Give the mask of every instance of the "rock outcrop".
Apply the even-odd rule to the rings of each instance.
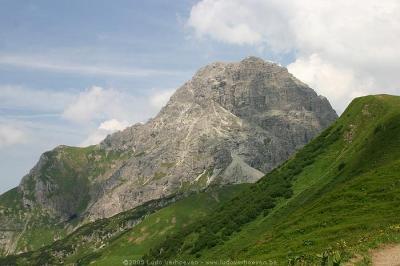
[[[36,167],[24,178],[19,187],[26,206],[40,206],[56,216],[72,219],[79,216],[92,220],[110,216],[132,208],[150,200],[157,199],[182,191],[202,189],[212,184],[221,185],[231,183],[255,182],[266,173],[284,161],[298,149],[307,143],[319,132],[335,120],[337,116],[326,98],[317,95],[313,90],[290,74],[287,69],[255,57],[249,57],[237,63],[214,63],[199,70],[192,79],[179,88],[158,115],[144,124],[137,124],[122,131],[109,136],[97,146],[82,149],[67,147],[60,147],[43,155]]]

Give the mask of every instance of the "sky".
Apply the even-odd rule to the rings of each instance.
[[[98,143],[107,135],[138,122],[144,122],[155,115],[168,100],[171,94],[201,67],[215,61],[237,61],[251,55],[280,63],[298,78],[329,99],[336,111],[340,114],[354,97],[378,93],[400,94],[400,2],[396,0],[338,0],[334,1],[316,0],[156,0],[136,1],[70,0],[66,1],[40,0],[0,0],[0,193],[16,186],[35,164],[42,153],[61,144],[77,146],[84,146]]]

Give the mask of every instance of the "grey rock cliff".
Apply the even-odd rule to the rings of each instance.
[[[24,195],[25,204],[39,205],[57,215],[66,217],[77,214],[92,220],[113,215],[132,208],[152,199],[157,199],[181,191],[202,189],[212,184],[221,185],[231,183],[254,182],[285,160],[298,149],[307,143],[319,132],[335,120],[337,116],[326,98],[317,95],[313,90],[290,74],[287,69],[255,57],[250,57],[236,63],[214,63],[199,70],[193,78],[178,89],[158,115],[144,124],[137,124],[122,131],[109,136],[100,144],[78,155],[61,146],[50,155],[42,156],[42,160],[23,180],[19,188]],[[69,188],[65,191],[61,189],[66,179],[72,178],[78,187]],[[74,175],[69,174],[68,169],[74,169]],[[46,165],[46,175],[42,174]],[[55,175],[63,175],[62,180]],[[68,195],[67,202],[63,195]],[[82,197],[83,193],[89,197]]]

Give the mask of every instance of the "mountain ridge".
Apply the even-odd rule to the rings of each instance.
[[[398,221],[399,207],[400,137],[400,96],[377,95],[363,97],[355,99],[337,121],[281,165],[253,184],[210,188],[206,194],[200,193],[193,195],[196,199],[188,197],[153,213],[132,228],[125,229],[113,238],[107,237],[109,230],[118,231],[117,221],[129,222],[129,216],[135,209],[101,220],[108,230],[98,229],[99,221],[87,224],[84,230],[75,232],[65,239],[34,252],[4,258],[1,262],[11,264],[37,264],[48,262],[56,264],[75,263],[86,265],[113,265],[125,260],[134,260],[146,262],[185,261],[205,262],[210,261],[263,261],[277,265],[339,265],[355,257],[354,262],[369,265],[370,249],[389,243],[400,243],[400,234]],[[224,197],[222,201],[216,200],[212,190],[218,194],[217,198]],[[196,219],[189,218],[191,213],[196,213]],[[214,206],[205,212],[204,206]],[[230,190],[230,195],[223,194]],[[87,234],[93,236],[88,239]]]
[[[149,251],[145,259],[152,260],[165,260],[174,259],[207,261],[217,258],[236,260],[244,259],[270,261],[280,264],[297,265],[339,265],[357,256],[359,262],[369,266],[370,250],[381,245],[400,242],[400,237],[398,229],[399,199],[400,140],[400,96],[378,95],[356,98],[337,121],[287,161],[256,183],[249,193],[243,193],[234,200],[225,203],[206,218],[165,239],[163,243]],[[234,213],[241,213],[246,219],[235,216]],[[224,223],[223,217],[229,217],[230,221]],[[271,191],[271,184],[277,187]],[[271,198],[265,197],[270,192]],[[209,228],[210,221],[215,221]]]
[[[102,189],[91,193],[96,194],[106,191],[101,195],[90,195],[96,199],[89,212],[92,219],[109,216],[134,207],[143,202],[169,194],[184,186],[193,186],[193,177],[197,177],[206,172],[211,176],[204,176],[205,184],[198,185],[203,188],[218,177],[221,183],[230,183],[230,176],[224,176],[223,172],[233,161],[232,156],[239,158],[236,168],[253,169],[260,171],[242,171],[256,176],[238,176],[239,182],[253,182],[286,158],[292,152],[306,143],[321,129],[325,127],[337,117],[327,101],[321,100],[314,91],[298,81],[283,68],[250,56],[239,63],[214,63],[199,70],[191,81],[187,82],[172,96],[170,100],[157,116],[145,124],[137,124],[121,132],[116,133],[108,137],[97,147],[101,152],[118,154],[128,158],[123,161],[113,161],[112,165],[116,170],[104,175],[105,182],[98,184]],[[268,147],[258,151],[252,147],[261,148],[263,144]],[[242,136],[242,141],[232,141]],[[72,210],[67,216],[75,215]],[[83,193],[71,193],[78,196]],[[268,155],[271,160],[264,160]],[[113,189],[113,194],[106,193]],[[284,136],[290,138],[282,141]],[[96,177],[97,181],[103,177]],[[134,187],[143,187],[138,190]],[[127,185],[131,190],[127,191]]]
[[[144,124],[136,124],[122,131],[109,136],[98,145],[81,148],[62,146],[43,154],[35,167],[21,180],[16,197],[21,197],[23,206],[18,208],[18,215],[10,213],[11,218],[0,216],[6,224],[19,224],[19,231],[24,229],[22,218],[32,212],[39,213],[35,219],[45,216],[63,223],[80,225],[86,222],[108,217],[133,208],[151,200],[162,198],[178,192],[203,190],[212,184],[221,185],[256,181],[287,158],[338,117],[325,97],[318,96],[313,90],[290,74],[286,69],[258,58],[250,57],[236,63],[214,63],[200,69],[193,78],[178,89],[158,115]],[[28,240],[16,250],[30,249]],[[71,229],[57,228],[61,235]],[[10,240],[11,231],[4,234],[4,239]]]

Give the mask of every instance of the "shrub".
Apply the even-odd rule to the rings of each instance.
[[[341,162],[338,166],[338,171],[342,171],[346,165],[344,162]]]

